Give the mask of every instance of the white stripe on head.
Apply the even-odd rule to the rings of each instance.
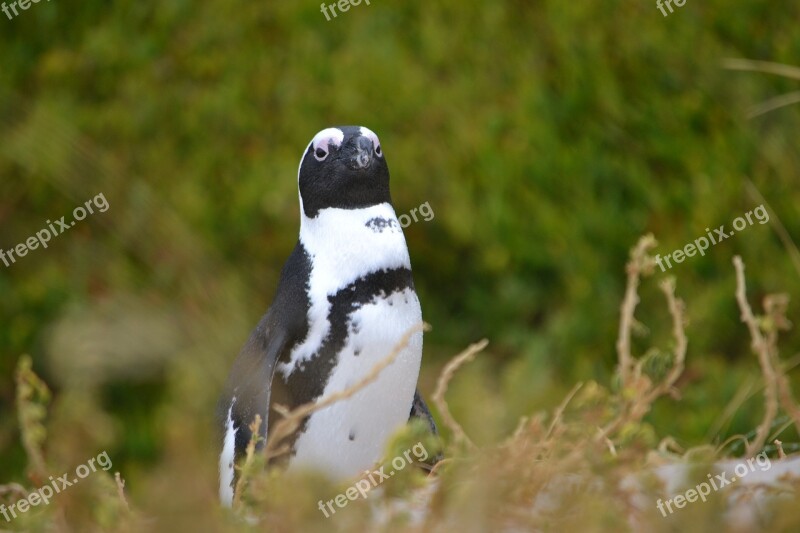
[[[340,147],[344,139],[344,132],[338,128],[332,127],[321,130],[315,135],[304,151],[299,162],[297,175],[299,184],[300,173],[302,165],[309,148],[313,147],[314,153],[320,146],[324,146],[326,151],[328,146],[332,144],[337,147]],[[298,195],[300,199],[300,206],[301,218],[304,218],[304,213],[302,197],[298,189]]]
[[[315,151],[319,147],[327,148],[331,144],[339,148],[344,139],[344,132],[338,128],[327,128],[317,133],[311,142]]]
[[[368,128],[362,126],[360,127],[361,135],[368,138],[372,141],[374,146],[377,147],[381,144],[377,136],[373,131]]]

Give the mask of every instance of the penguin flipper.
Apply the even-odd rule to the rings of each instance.
[[[438,435],[437,427],[428,407],[418,390],[415,390],[415,392],[410,414],[409,420],[416,418],[423,420],[429,427],[433,435]]]
[[[236,459],[242,455],[252,437],[250,426],[258,414],[261,419],[259,435],[262,439],[266,438],[273,379],[279,356],[285,349],[287,337],[286,332],[270,326],[271,308],[261,320],[235,361],[228,379],[228,385],[220,403],[221,416],[227,425],[229,420],[236,431],[235,438]],[[259,449],[264,441],[259,441]]]
[[[431,432],[434,436],[438,436],[438,432],[436,424],[428,407],[418,390],[415,390],[415,394],[410,413],[409,420],[410,421],[416,418],[424,421],[428,426]],[[444,458],[443,454],[440,452],[428,459],[423,465],[424,468],[431,469],[433,466]]]
[[[270,327],[271,309],[262,319],[234,362],[224,393],[219,402],[218,414],[223,430],[223,446],[219,464],[220,478],[220,498],[226,506],[232,503],[237,476],[234,464],[245,454],[246,448],[253,436],[251,426],[257,415],[262,419],[258,431],[258,450],[262,447],[266,439],[272,381],[278,358],[287,345],[287,336],[285,332]]]
[[[309,257],[299,242],[284,266],[273,304],[257,325],[234,362],[218,408],[218,414],[224,432],[223,449],[220,459],[220,496],[224,503],[232,500],[236,475],[234,467],[236,460],[243,456],[252,436],[250,427],[258,414],[261,419],[258,435],[257,449],[261,449],[266,440],[271,419],[269,410],[272,402],[284,402],[286,392],[282,379],[274,380],[275,371],[281,359],[287,357],[292,347],[307,334],[307,313],[309,306],[305,288],[310,270]]]

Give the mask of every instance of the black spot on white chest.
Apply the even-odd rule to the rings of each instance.
[[[375,217],[368,220],[364,225],[376,233],[383,233],[384,231],[393,232],[398,232],[402,231],[398,220],[394,218]]]

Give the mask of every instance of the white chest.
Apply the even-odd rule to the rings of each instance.
[[[280,365],[275,379],[286,378],[301,365],[309,361],[331,330],[329,315],[332,297],[367,274],[383,270],[410,269],[410,262],[405,240],[392,207],[388,203],[360,210],[324,210],[314,219],[305,219],[301,228],[301,241],[313,260],[309,283],[309,332],[306,339],[293,349],[288,362]],[[313,414],[295,444],[296,453],[289,468],[309,467],[321,469],[336,477],[351,477],[359,474],[379,460],[389,437],[407,421],[418,377],[422,350],[422,334],[418,332],[390,366],[383,370],[376,380],[352,396]],[[377,296],[350,314],[346,340],[323,392],[323,397],[346,389],[366,376],[379,361],[388,355],[407,330],[423,320],[418,299],[412,287]]]
[[[302,218],[300,240],[312,260],[308,289],[310,308],[308,313],[309,323],[309,332],[305,340],[293,349],[289,361],[278,365],[278,377],[287,378],[299,365],[312,357],[330,331],[328,317],[331,307],[330,298],[366,274],[386,269],[410,268],[410,260],[405,240],[391,204],[381,204],[367,208],[357,210],[323,209],[315,219]],[[384,228],[377,221],[387,221]]]
[[[337,478],[353,477],[372,467],[380,459],[390,436],[407,422],[418,378],[422,352],[422,333],[417,333],[392,363],[380,373],[377,379],[351,396],[311,415],[305,430],[297,440],[291,468],[306,467],[320,469]],[[353,314],[354,323],[359,325],[357,332],[351,330],[323,394],[323,397],[346,389],[363,379],[377,363],[387,356],[406,331],[421,321],[419,301],[413,290],[407,289],[362,307]]]

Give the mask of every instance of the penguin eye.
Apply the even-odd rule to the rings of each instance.
[[[322,161],[327,157],[329,152],[328,153],[327,147],[318,146],[314,152],[314,156],[318,161]]]
[[[377,157],[383,157],[383,153],[380,142],[376,134],[371,130],[365,127],[361,127],[361,134],[371,140],[373,144],[373,148],[374,152]]]
[[[317,133],[312,140],[309,146],[316,160],[321,162],[325,160],[329,155],[331,147],[340,148],[344,138],[344,134],[342,130],[338,128],[327,128]]]

